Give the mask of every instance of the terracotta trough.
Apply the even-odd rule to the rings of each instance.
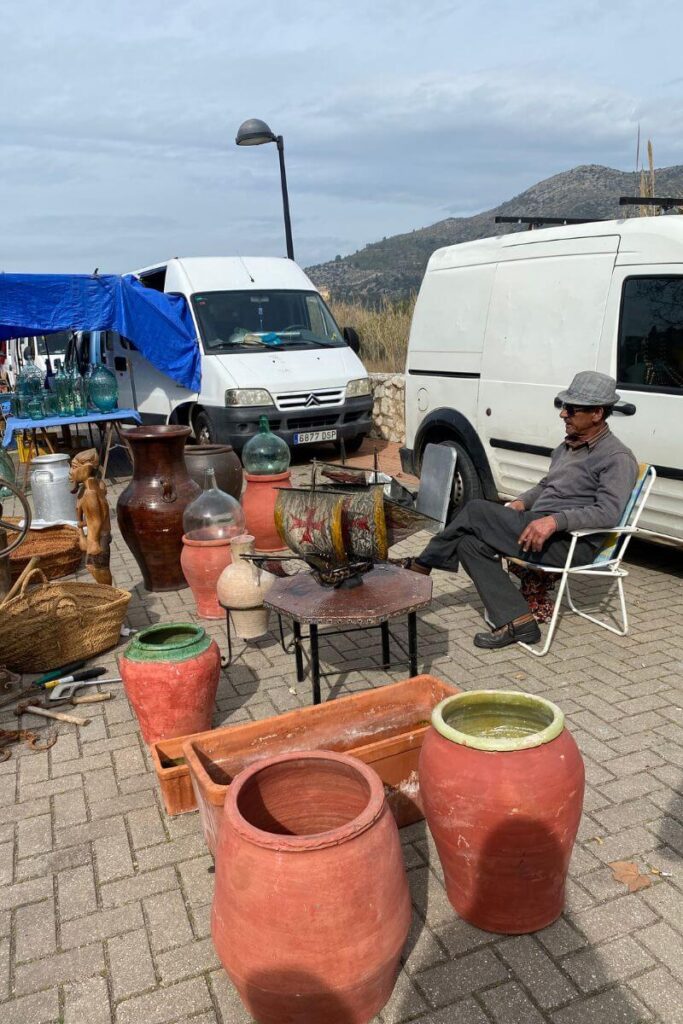
[[[243,723],[187,737],[161,741],[153,745],[152,753],[168,813],[175,814],[199,807],[207,846],[214,852],[222,815],[224,799],[232,778],[247,765],[263,757],[299,750],[327,749],[352,754],[373,767],[384,783],[389,804],[400,827],[421,819],[423,815],[419,794],[417,767],[421,745],[429,726],[432,710],[444,697],[458,693],[458,689],[432,676],[424,675],[255,722]]]

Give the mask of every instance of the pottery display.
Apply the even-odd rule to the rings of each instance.
[[[222,572],[231,561],[231,539],[244,533],[245,521],[241,506],[237,500],[217,487],[214,467],[209,467],[205,472],[204,489],[201,495],[188,505],[183,515],[183,548],[181,558],[181,566],[185,577],[192,590],[199,615],[206,618],[222,618],[225,614],[218,603],[217,594],[217,582]]]
[[[246,521],[246,528],[255,540],[255,548],[259,551],[281,551],[286,549],[275,525],[275,507],[280,488],[290,488],[291,472],[287,471],[271,475],[258,475],[245,471],[246,488],[241,499]]]
[[[31,491],[34,504],[34,519],[49,522],[64,521],[76,523],[76,499],[72,491],[72,484],[69,478],[70,465],[69,456],[63,453],[36,456],[31,461],[30,477]]]
[[[220,672],[220,653],[217,644],[208,636],[203,628],[189,623],[165,623],[141,630],[129,644],[117,661],[127,696],[136,714],[144,740],[149,744],[165,738],[183,735],[190,732],[210,729]]]
[[[117,501],[117,519],[124,539],[135,558],[142,573],[145,589],[152,591],[176,590],[187,586],[180,562],[182,547],[184,509],[201,493],[201,489],[188,475],[183,456],[185,441],[191,431],[189,427],[178,425],[140,426],[126,430],[125,435],[133,452],[134,466],[132,479]]]
[[[274,578],[241,556],[254,553],[254,537],[247,534],[231,539],[232,562],[223,571],[218,579],[217,588],[218,600],[223,607],[231,610],[231,617],[237,636],[245,640],[257,639],[268,631],[269,611],[263,607],[264,595],[272,584]]]
[[[186,444],[184,453],[186,465],[190,476],[198,485],[203,486],[206,469],[214,468],[217,486],[232,497],[239,499],[241,495],[243,480],[242,465],[238,456],[230,444]]]
[[[397,828],[385,800],[381,781],[374,771],[350,756],[324,751],[288,753],[265,759],[239,773],[228,793],[217,855],[211,936],[218,955],[250,1015],[261,1024],[314,1021],[329,1024],[363,1024],[373,1019],[390,997],[400,968],[400,957],[411,923],[411,903]]]
[[[562,711],[546,699],[513,691],[474,691],[445,698],[432,712],[432,726],[424,740],[419,762],[419,775],[425,815],[443,867],[448,898],[460,916],[478,928],[504,934],[522,934],[549,926],[563,911],[567,870],[582,811],[585,769],[577,745],[565,725]]]

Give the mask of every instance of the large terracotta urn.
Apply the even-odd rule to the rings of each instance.
[[[460,916],[480,929],[505,934],[521,934],[545,928],[561,914],[564,905],[567,870],[582,811],[584,788],[584,767],[577,745],[564,724],[564,715],[556,705],[542,698],[512,691],[472,691],[445,698],[432,712],[432,726],[424,739],[419,761],[419,779],[425,815],[443,867],[448,898]]]
[[[183,527],[183,513],[187,505],[200,495],[201,489],[188,475],[183,456],[183,449],[191,428],[179,425],[139,426],[126,431],[125,436],[133,451],[134,467],[132,479],[117,501],[117,519],[124,539],[134,556],[142,573],[145,589],[152,591],[177,590],[188,586],[181,567]]]
[[[237,774],[227,794],[216,860],[215,890],[212,913],[212,938],[219,957],[250,1015],[261,1024],[303,1023],[362,1024],[372,1019],[389,999],[399,970],[399,959],[410,927],[411,904],[396,824],[385,800],[382,782],[372,769],[351,756],[324,751],[285,753],[256,762]]]
[[[218,602],[217,593],[217,582],[223,571],[231,562],[230,538],[204,539],[184,535],[182,539],[183,547],[181,557],[181,565],[184,576],[192,591],[198,614],[201,618],[222,619],[225,614]]]
[[[149,744],[168,738],[204,731],[211,729],[215,697],[220,675],[220,652],[216,642],[210,638],[202,627],[189,623],[163,623],[141,630],[129,644],[118,660],[119,668],[126,694],[136,714],[144,740]]]
[[[285,547],[275,525],[275,506],[279,490],[283,488],[291,488],[291,472],[287,471],[268,475],[259,475],[244,471],[247,484],[242,500],[247,530],[254,538],[256,551],[283,551]]]
[[[241,535],[233,538],[230,543],[232,556],[232,561],[222,572],[217,583],[217,596],[220,606],[230,611],[232,620],[237,636],[245,640],[252,640],[264,635],[268,629],[269,611],[264,606],[264,597],[274,580],[273,576],[261,570],[243,555],[254,554],[254,538],[250,535]]]

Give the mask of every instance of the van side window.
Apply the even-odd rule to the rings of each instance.
[[[669,276],[629,277],[624,283],[619,331],[617,376],[619,385],[633,390],[683,391],[683,277]]]

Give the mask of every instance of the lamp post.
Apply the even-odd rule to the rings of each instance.
[[[284,158],[284,145],[282,135],[275,135],[266,123],[259,119],[253,118],[247,120],[240,125],[235,141],[238,146],[252,146],[275,142],[278,150],[280,170],[287,253],[289,259],[294,260],[293,244]]]

